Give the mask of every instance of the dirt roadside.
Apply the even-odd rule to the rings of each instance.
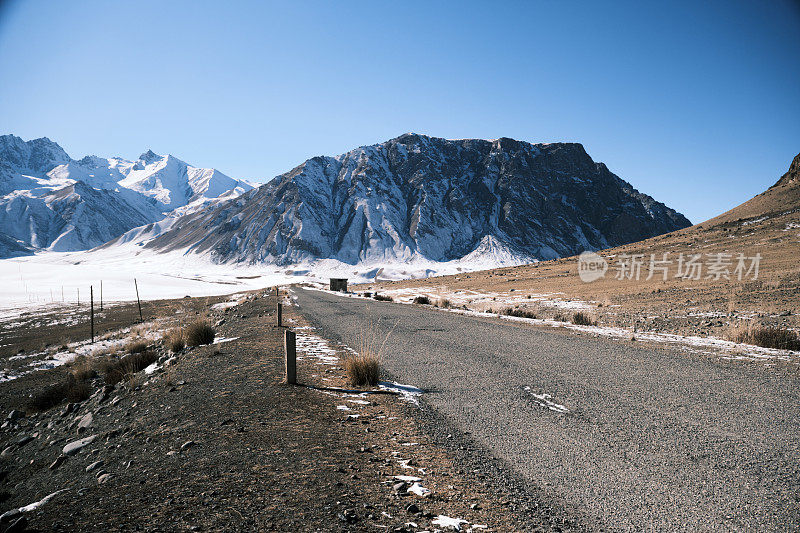
[[[283,384],[282,329],[274,326],[275,295],[270,293],[248,294],[238,304],[209,314],[224,342],[184,351],[160,371],[103,390],[102,377],[92,383],[95,394],[87,401],[24,417],[0,432],[1,512],[32,504],[55,492],[64,490],[36,509],[23,513],[29,530],[54,531],[258,531],[418,531],[443,529],[456,522],[463,531],[557,531],[575,529],[562,513],[544,506],[532,517],[527,505],[469,462],[469,445],[458,444],[461,456],[426,433],[424,417],[414,417],[414,406],[393,395],[356,395]],[[327,362],[313,348],[325,345],[289,305],[284,318],[303,338],[298,365],[299,381],[308,386],[345,387],[342,365]],[[24,403],[26,387],[39,387],[64,375],[67,369],[63,366],[0,384],[0,405],[6,413]],[[202,300],[197,302],[180,301],[190,313],[175,317],[175,308],[164,306],[165,319],[178,323],[216,303]],[[90,436],[95,438],[72,455],[63,454],[64,445]],[[406,491],[416,484],[432,492],[422,498]],[[7,517],[3,527],[18,519]],[[153,348],[166,355],[156,342]]]

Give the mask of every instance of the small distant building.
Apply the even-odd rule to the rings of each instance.
[[[330,290],[335,291],[343,292],[347,292],[348,288],[347,289],[348,279],[346,278],[330,278]]]

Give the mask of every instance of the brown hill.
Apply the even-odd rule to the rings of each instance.
[[[563,311],[534,295],[551,294],[556,299],[589,301],[591,312],[603,324],[686,333],[726,336],[731,328],[748,320],[797,327],[800,310],[800,263],[796,260],[800,254],[800,153],[784,175],[769,189],[744,203],[708,221],[677,231],[638,242],[597,252],[609,262],[605,277],[589,283],[582,282],[578,274],[578,260],[573,257],[510,268],[418,280],[370,284],[374,289],[387,290],[414,286],[445,297],[473,291],[496,294],[497,300],[475,298],[474,308],[498,307],[503,300],[528,308],[540,316],[552,316]],[[685,270],[690,256],[699,254],[702,265],[699,280],[677,276],[679,265]],[[651,256],[658,262],[667,253],[667,280],[659,269],[648,281]],[[620,264],[632,261],[628,256],[639,256],[641,271],[638,279]],[[720,277],[715,275],[711,264],[716,260],[722,264]],[[747,270],[758,255],[758,274]],[[740,253],[744,259],[741,280],[737,269]]]

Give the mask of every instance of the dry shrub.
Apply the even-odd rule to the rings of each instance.
[[[739,327],[734,330],[733,341],[740,343],[749,344],[762,347],[769,348],[791,350],[800,350],[800,338],[797,332],[783,327],[771,326],[751,326],[744,328]]]
[[[377,384],[379,380],[379,358],[374,354],[359,354],[346,357],[345,362],[345,369],[350,385],[355,386],[373,386]]]
[[[392,296],[383,295],[376,293],[375,293],[373,297],[375,300],[392,302],[393,300]]]
[[[567,317],[561,313],[557,313],[554,317],[553,320],[561,322],[567,322],[569,321]]]
[[[371,322],[368,327],[360,332],[358,339],[358,352],[345,356],[344,365],[348,381],[351,386],[375,385],[379,382],[380,368],[380,359],[386,344],[394,328],[390,329],[383,337],[379,333],[380,320],[375,326]]]
[[[173,328],[164,333],[162,340],[163,344],[170,350],[173,352],[180,352],[186,345],[185,335],[182,329],[178,328]]]
[[[187,326],[185,334],[186,343],[190,346],[197,346],[214,343],[215,335],[215,330],[206,320],[199,320]]]
[[[414,304],[422,304],[427,305],[431,304],[431,301],[429,297],[424,295],[420,295],[420,296],[415,297],[413,301]]]
[[[448,309],[452,307],[452,305],[451,301],[445,298],[438,299],[437,306],[443,308]]]
[[[509,316],[521,317],[522,318],[535,319],[536,317],[535,313],[532,312],[525,309],[515,308],[507,308],[503,310],[502,314]]]
[[[126,345],[125,349],[129,354],[133,354],[140,353],[146,351],[148,347],[148,342],[140,340],[135,340],[130,342]]]
[[[72,376],[78,381],[86,381],[97,376],[97,373],[91,360],[85,356],[79,356],[70,363],[70,368]]]
[[[151,364],[157,361],[158,357],[153,351],[146,351],[127,355],[122,358],[108,358],[99,362],[98,365],[106,383],[113,385],[118,383],[130,375],[142,370]]]
[[[65,400],[72,402],[80,402],[89,398],[91,394],[91,387],[84,381],[79,381],[71,373],[64,381],[47,387],[32,396],[28,403],[28,407],[33,410],[42,411],[49,409],[58,405]]]
[[[592,326],[596,325],[595,321],[591,317],[588,313],[582,312],[575,312],[572,317],[572,323],[577,325]]]

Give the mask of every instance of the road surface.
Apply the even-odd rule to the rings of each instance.
[[[471,435],[533,485],[560,501],[565,501],[605,527],[616,530],[800,530],[800,379],[785,369],[723,361],[714,356],[693,354],[675,349],[652,349],[632,342],[558,332],[494,319],[469,317],[418,306],[346,298],[314,290],[294,289],[300,311],[319,327],[322,334],[356,348],[363,333],[378,328],[380,338],[393,327],[381,363],[397,381],[429,390],[423,399],[445,419]]]

